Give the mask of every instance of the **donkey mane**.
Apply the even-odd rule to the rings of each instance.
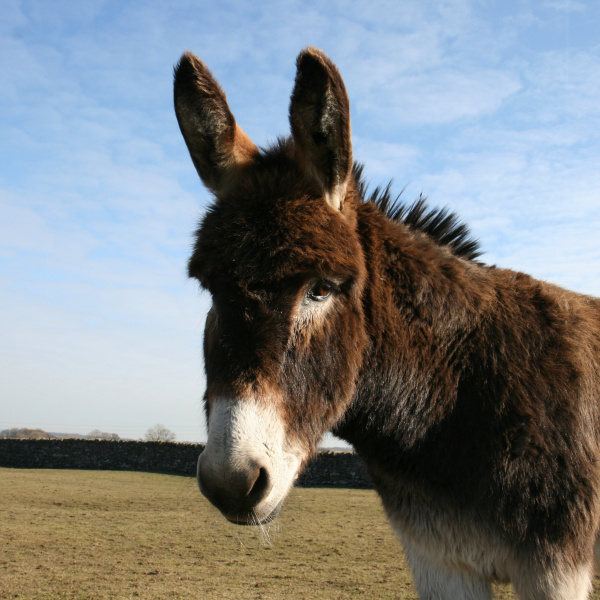
[[[391,181],[384,187],[377,186],[371,193],[363,175],[364,165],[360,163],[354,163],[353,173],[359,196],[367,203],[372,203],[390,219],[404,224],[412,230],[427,234],[436,244],[449,247],[456,256],[475,261],[483,252],[480,248],[478,239],[473,238],[468,226],[460,221],[460,217],[446,208],[432,208],[428,206],[426,197],[420,195],[418,199],[411,204],[405,203],[401,198],[402,192],[393,198],[391,188]]]

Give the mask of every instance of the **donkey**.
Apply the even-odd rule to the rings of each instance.
[[[213,296],[204,334],[208,442],[198,461],[197,478],[201,492],[234,524],[262,524],[272,520],[326,431],[349,441],[364,462],[390,521],[405,549],[421,599],[485,600],[492,597],[491,581],[510,581],[521,600],[583,600],[590,592],[600,515],[600,300],[565,290],[514,271],[487,266],[478,261],[478,244],[452,212],[428,208],[422,199],[408,206],[391,197],[389,188],[367,193],[360,166],[353,163],[349,102],[338,68],[317,48],[301,51],[289,111],[291,136],[259,150],[237,124],[219,85],[198,57],[185,52],[175,69],[174,97],[177,120],[196,169],[215,199],[198,228],[188,271]]]

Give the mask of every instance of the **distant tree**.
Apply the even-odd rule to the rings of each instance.
[[[173,442],[176,438],[176,434],[171,431],[167,428],[161,424],[158,424],[148,429],[143,438],[147,441],[162,441]]]
[[[0,431],[0,438],[27,439],[51,439],[56,437],[40,429],[16,428],[11,428]]]
[[[6,439],[7,438],[15,438],[19,430],[16,428],[12,428],[8,429],[5,429],[1,431],[0,432],[0,438]]]
[[[88,434],[88,439],[109,440],[120,440],[120,436],[116,433],[112,433],[104,432],[98,429],[95,429]]]

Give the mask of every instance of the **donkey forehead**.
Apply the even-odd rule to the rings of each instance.
[[[261,191],[245,190],[217,200],[208,211],[197,232],[194,251],[189,263],[189,274],[205,284],[224,278],[253,282],[276,281],[302,275],[326,275],[348,278],[356,276],[361,267],[359,263],[361,251],[354,228],[340,213],[333,210],[318,196],[294,192],[278,194],[270,190]]]

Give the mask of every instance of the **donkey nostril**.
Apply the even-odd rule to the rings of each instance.
[[[270,488],[270,477],[266,468],[262,467],[259,470],[258,475],[247,495],[247,500],[254,505],[259,503],[262,498],[267,495]]]

